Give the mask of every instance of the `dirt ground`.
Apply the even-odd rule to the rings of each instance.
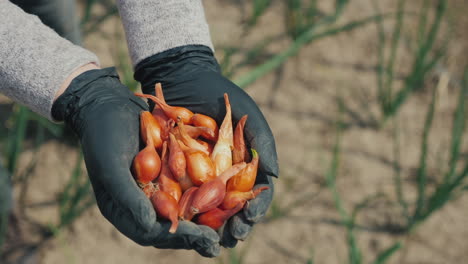
[[[275,204],[281,208],[290,208],[287,215],[277,218],[268,217],[265,221],[257,225],[248,239],[237,246],[234,252],[244,255],[244,263],[310,263],[347,263],[348,252],[345,228],[339,224],[340,218],[334,206],[332,195],[325,185],[325,173],[328,168],[335,137],[335,122],[339,116],[336,98],[341,95],[356,110],[361,96],[366,95],[367,108],[377,113],[376,90],[377,34],[375,25],[369,25],[358,30],[319,40],[303,48],[298,56],[291,59],[278,70],[262,78],[247,88],[247,92],[256,100],[268,120],[276,139],[281,173],[276,183]],[[344,120],[348,125],[342,134],[342,155],[337,184],[345,209],[349,211],[366,197],[380,193],[381,197],[375,200],[358,215],[356,233],[365,263],[372,262],[377,254],[397,241],[403,241],[403,248],[392,257],[389,263],[465,263],[468,256],[468,195],[461,196],[436,213],[408,236],[397,231],[403,220],[395,201],[393,161],[393,130],[396,123],[400,131],[401,163],[405,195],[411,200],[415,195],[415,171],[418,164],[422,131],[430,95],[428,88],[411,97],[403,107],[394,122],[390,121],[384,128],[377,130],[344,115]],[[161,250],[148,247],[141,247],[122,235],[103,218],[95,205],[70,227],[56,237],[41,243],[40,247],[26,248],[16,254],[18,263],[50,264],[55,263],[228,263],[233,251],[224,250],[217,259],[206,259],[189,250]],[[457,98],[460,74],[467,61],[468,47],[466,5],[463,0],[449,1],[455,27],[447,56],[428,82],[427,87],[437,86],[439,95],[428,157],[428,172],[434,181],[440,179],[444,166],[439,161],[448,158],[447,147],[449,143],[452,115]],[[41,230],[30,228],[29,222],[56,223],[58,215],[54,201],[66,182],[76,159],[77,152],[70,146],[54,141],[49,141],[41,147],[37,156],[38,165],[30,181],[30,189],[25,200],[27,221],[19,218],[18,237],[26,246],[40,239]],[[276,1],[248,36],[241,35],[245,14],[238,1],[220,1],[206,0],[204,4],[218,58],[223,56],[222,47],[233,44],[248,47],[267,36],[274,36],[284,31],[281,1]],[[97,33],[86,36],[85,46],[98,54],[104,66],[114,66],[115,53],[126,46],[121,46],[123,35],[120,23],[117,19],[111,19],[103,25],[111,37],[105,40]],[[337,23],[342,23],[374,14],[369,0],[354,0]],[[408,63],[409,48],[399,53],[398,73],[405,73]],[[278,52],[288,47],[290,40],[280,40],[269,47],[268,52]],[[35,153],[27,149],[20,158],[20,171]],[[386,11],[395,10],[395,0],[389,0],[381,4]],[[420,7],[418,0],[408,4],[415,12]],[[462,148],[466,160],[468,145],[466,139]],[[386,29],[390,32],[392,23],[388,23]],[[20,191],[15,188],[16,200]],[[401,77],[395,83],[401,85]],[[444,77],[451,80],[446,84]],[[235,76],[241,76],[246,70]]]

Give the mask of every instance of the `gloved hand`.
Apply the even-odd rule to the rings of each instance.
[[[221,244],[226,247],[234,247],[238,240],[245,239],[255,223],[259,221],[265,214],[272,200],[274,188],[272,177],[278,177],[277,155],[274,138],[265,118],[252,98],[240,88],[222,76],[217,62],[211,50],[207,46],[191,45],[172,49],[152,56],[144,60],[137,65],[134,78],[142,83],[143,93],[154,94],[154,87],[155,83],[161,82],[165,98],[168,104],[187,107],[194,112],[212,116],[220,124],[226,114],[223,94],[228,93],[232,108],[233,122],[237,122],[243,115],[248,114],[248,118],[245,128],[245,134],[248,144],[257,150],[260,158],[258,175],[255,188],[261,186],[268,186],[269,190],[264,191],[255,199],[250,201],[245,208],[228,222],[221,233]]]
[[[150,201],[139,188],[134,180],[130,170],[133,158],[138,153],[140,144],[139,127],[139,113],[149,107],[141,99],[134,96],[132,92],[119,81],[118,76],[114,68],[87,71],[74,79],[64,93],[55,101],[52,111],[53,117],[59,121],[63,120],[78,136],[80,140],[88,173],[92,184],[99,209],[106,219],[110,221],[120,232],[139,244],[160,248],[183,249],[194,249],[203,256],[212,257],[218,255],[220,250],[218,234],[206,227],[184,222],[180,223],[175,234],[168,233],[170,223],[162,219],[158,219]]]

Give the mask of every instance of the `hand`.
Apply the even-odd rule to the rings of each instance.
[[[244,240],[252,228],[253,224],[257,223],[265,214],[272,200],[274,188],[272,177],[278,177],[278,170],[277,157],[274,138],[265,118],[252,98],[240,88],[222,76],[218,65],[211,50],[204,46],[191,46],[175,48],[153,56],[144,60],[136,66],[135,79],[142,83],[143,93],[154,94],[154,87],[155,83],[161,82],[166,101],[171,105],[184,106],[195,112],[205,114],[215,118],[220,125],[226,112],[223,97],[224,92],[228,94],[232,108],[233,121],[237,122],[243,115],[248,114],[248,118],[245,128],[245,136],[251,147],[257,150],[260,158],[259,169],[255,188],[262,186],[268,186],[269,188],[247,204],[246,208],[235,216],[226,224],[224,229],[221,233],[221,244],[226,247],[234,247],[238,240]]]
[[[168,233],[170,222],[158,219],[150,201],[139,188],[134,180],[130,170],[133,158],[138,153],[140,144],[139,129],[139,115],[141,111],[147,110],[147,105],[120,83],[115,68],[106,69],[86,71],[74,79],[66,90],[55,102],[52,109],[52,114],[55,119],[60,121],[64,120],[78,136],[81,143],[85,161],[98,206],[105,218],[109,221],[122,233],[137,243],[142,245],[160,248],[183,249],[194,249],[203,256],[212,257],[219,254],[219,236],[211,229],[186,222],[180,223],[176,233],[172,234]]]

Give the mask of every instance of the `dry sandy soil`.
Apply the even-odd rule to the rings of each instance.
[[[247,92],[257,101],[269,121],[276,138],[281,174],[276,183],[275,205],[290,209],[287,215],[258,224],[248,239],[237,246],[235,253],[244,252],[244,263],[305,263],[313,259],[314,263],[347,263],[346,229],[342,226],[330,192],[325,186],[324,176],[328,167],[335,138],[335,122],[338,116],[336,96],[343,96],[346,102],[357,109],[359,99],[364,93],[368,110],[378,113],[375,97],[377,52],[376,26],[370,25],[358,30],[317,41],[303,48],[300,53],[277,71],[262,78],[247,88]],[[418,162],[422,129],[430,95],[429,88],[411,97],[402,108],[395,122],[390,122],[380,130],[368,127],[344,114],[344,119],[349,125],[342,135],[342,155],[337,184],[345,209],[349,211],[364,198],[377,193],[384,194],[358,215],[356,234],[366,264],[372,261],[378,253],[400,239],[405,246],[391,258],[390,263],[465,263],[468,256],[468,195],[463,195],[436,213],[409,235],[398,233],[398,227],[403,221],[399,207],[395,203],[392,162],[394,143],[392,133],[395,123],[399,126],[403,182],[405,194],[411,200],[415,195],[415,171]],[[189,250],[161,250],[137,245],[122,235],[105,220],[95,206],[83,214],[73,225],[56,237],[41,243],[39,248],[25,248],[10,257],[19,263],[49,264],[54,263],[228,263],[232,251],[224,250],[218,259],[206,259]],[[77,154],[73,147],[54,141],[49,141],[41,147],[38,154],[38,164],[29,183],[30,188],[25,199],[26,210],[16,225],[11,227],[18,236],[9,235],[9,244],[40,241],[40,231],[32,227],[31,221],[47,224],[57,222],[57,207],[53,201],[68,179]],[[439,72],[433,74],[427,84],[427,88],[438,86],[439,96],[428,158],[429,174],[434,182],[441,178],[440,158],[446,159],[453,111],[458,92],[457,82],[463,67],[467,62],[467,34],[466,2],[460,1],[449,1],[455,23],[454,40],[450,41],[448,56],[441,64]],[[281,1],[276,1],[252,32],[246,36],[242,35],[242,24],[246,15],[238,1],[218,1],[208,0],[204,2],[218,58],[223,56],[222,47],[234,44],[246,48],[267,36],[273,36],[284,32]],[[90,34],[85,41],[85,45],[100,56],[105,66],[115,65],[115,53],[123,36],[119,20],[111,19],[103,25],[111,37],[105,40],[98,34]],[[338,23],[372,15],[374,11],[367,0],[354,0]],[[408,46],[400,52],[397,72],[401,75],[407,68],[410,51]],[[267,48],[270,53],[281,51],[291,43],[287,40],[280,40]],[[21,157],[21,164],[27,164],[34,154],[28,149]],[[390,0],[381,5],[387,11],[394,10],[396,1]],[[418,11],[419,1],[411,1],[412,11]],[[468,148],[466,140],[464,145],[465,161]],[[410,26],[403,34],[409,34],[414,26]],[[443,80],[443,76],[450,78],[447,85]],[[387,28],[390,34],[392,23],[388,23]],[[15,188],[16,200],[20,191]],[[401,85],[401,77],[395,83]]]

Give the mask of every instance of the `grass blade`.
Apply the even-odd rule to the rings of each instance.
[[[335,139],[335,144],[333,148],[333,154],[331,163],[329,168],[326,173],[325,177],[327,186],[332,192],[335,206],[339,212],[342,219],[346,221],[343,222],[349,222],[349,218],[350,219],[342,205],[342,201],[336,188],[336,176],[338,172],[339,161],[340,157],[340,149],[341,129],[337,127],[337,131]],[[342,124],[336,124],[339,126]]]
[[[413,226],[413,230],[416,224],[422,222],[434,212],[441,208],[449,201],[453,198],[453,194],[455,189],[461,185],[463,181],[467,178],[468,174],[468,163],[467,163],[461,173],[453,179],[453,181],[448,183],[444,183],[437,187],[436,191],[433,194],[428,200],[427,205],[427,209],[424,213],[420,215],[416,222]]]
[[[443,207],[446,203],[452,199],[457,188],[461,191],[463,181],[468,177],[468,163],[465,163],[465,166],[457,176],[454,168],[450,167],[442,183],[436,187],[434,192],[426,202],[426,210],[420,210],[415,215],[414,220],[410,228],[414,228],[415,225],[421,222],[431,215],[434,212]],[[468,69],[465,72],[465,81],[460,92],[459,99],[454,115],[454,122],[452,129],[451,156],[449,162],[450,165],[455,167],[460,158],[460,153],[454,149],[454,143],[458,141],[462,143],[462,136],[465,131],[465,115],[467,110],[465,102],[468,91],[468,87],[466,84],[466,80],[468,80]],[[453,176],[446,176],[452,173],[455,175]]]
[[[7,156],[7,169],[9,172],[11,178],[15,174],[18,158],[22,150],[24,138],[25,138],[27,126],[28,126],[28,120],[30,112],[26,107],[22,106],[18,106],[17,110],[13,118],[13,123],[15,124],[14,128],[10,133],[8,142],[9,144]]]
[[[422,3],[420,19],[419,18],[418,29],[418,38],[417,38],[419,46],[422,46],[424,42],[424,38],[427,24],[427,18],[429,13],[430,1],[428,0],[424,0]]]
[[[94,200],[92,198],[90,194],[91,189],[89,180],[85,179],[86,180],[81,179],[83,174],[81,167],[83,159],[81,151],[77,158],[76,164],[71,177],[64,190],[60,196],[59,201],[60,222],[56,230],[66,226],[75,220],[79,216],[87,209],[94,204]]]
[[[253,3],[253,10],[252,15],[248,22],[247,21],[247,25],[249,28],[252,27],[257,24],[258,20],[266,11],[269,7],[272,1],[273,0],[253,0],[252,5]]]
[[[311,0],[309,5],[306,11],[306,24],[312,26],[316,18],[320,16],[319,9],[318,11],[317,4],[317,0]]]
[[[349,256],[348,254],[350,264],[361,264],[362,262],[362,254],[357,244],[356,239],[354,232],[354,222],[352,225],[350,224],[347,229],[347,233],[348,241],[347,239],[348,244]]]
[[[224,55],[220,61],[220,63],[219,64],[223,74],[226,78],[230,79],[232,76],[234,72],[233,66],[231,66],[231,59],[235,54],[239,52],[239,50],[238,48],[230,47],[224,47],[223,50]]]
[[[294,40],[303,33],[309,28],[313,27],[315,22],[315,18],[318,17],[318,12],[316,0],[312,0],[309,4],[304,4],[308,1],[300,0],[286,0],[285,17],[285,22],[288,35]]]
[[[247,51],[243,59],[237,64],[232,67],[232,69],[231,74],[232,74],[236,73],[238,69],[245,66],[259,63],[260,58],[268,56],[267,51],[267,47],[271,44],[279,40],[283,37],[281,36],[272,36],[264,39]]]
[[[407,202],[403,192],[403,187],[401,172],[401,161],[400,138],[400,134],[399,127],[398,118],[394,118],[393,135],[393,154],[394,160],[393,162],[394,180],[396,196],[399,203],[403,210],[403,214],[407,220],[409,217],[408,206],[408,202]]]
[[[397,54],[401,32],[403,26],[403,22],[405,7],[405,0],[398,0],[398,7],[396,15],[396,25],[394,29],[392,37],[390,46],[391,48],[389,60],[385,71],[387,74],[387,76],[383,91],[383,104],[382,108],[384,109],[384,116],[389,106],[389,104],[392,100],[393,91],[394,70],[394,66]]]
[[[380,105],[382,113],[384,113],[386,109],[385,110],[386,103],[384,95],[384,81],[385,65],[384,67],[385,61],[385,53],[386,39],[385,32],[383,24],[383,20],[380,16],[376,21],[377,32],[378,44],[378,52],[377,56],[378,61],[377,70],[377,95]],[[378,4],[378,0],[374,0],[376,1],[372,1],[373,7],[377,15],[383,15]]]
[[[95,3],[96,3],[96,0],[86,0],[84,6],[83,19],[82,17],[81,24],[82,26],[88,23],[89,20],[91,16],[91,12]]]
[[[387,262],[389,258],[397,252],[402,246],[401,242],[397,242],[382,252],[378,255],[376,260],[372,263],[375,264],[383,264]]]
[[[301,0],[287,0],[286,2],[285,15],[285,22],[287,30],[286,30],[292,39],[294,39],[301,34],[302,29],[303,31],[304,20],[303,22],[302,7]]]
[[[84,25],[82,31],[83,31],[83,35],[88,35],[98,30],[100,25],[113,16],[118,14],[118,10],[116,6],[114,6],[105,10],[107,10],[107,12],[103,14],[92,19],[89,19],[88,23],[87,24],[89,25]]]
[[[296,55],[303,46],[315,40],[322,38],[331,36],[343,32],[350,31],[357,28],[385,17],[385,15],[376,15],[378,16],[373,16],[363,19],[351,22],[342,26],[328,29],[316,34],[316,27],[309,29],[296,39],[289,48],[284,51],[277,54],[267,61],[254,69],[245,75],[234,81],[239,86],[243,88],[253,83],[258,79],[279,67],[291,57]]]
[[[417,57],[421,59],[421,63],[424,64],[427,55],[434,45],[439,31],[442,20],[442,19],[447,8],[447,5],[446,0],[439,0],[436,9],[435,19],[428,34],[426,38],[426,41],[421,45],[419,51],[417,52],[421,54]]]
[[[330,20],[335,21],[342,13],[345,9],[345,8],[349,2],[349,0],[336,0],[335,6],[335,10],[334,14],[330,17]]]
[[[385,119],[394,116],[401,106],[412,92],[420,89],[426,77],[426,76],[435,65],[437,61],[443,55],[438,52],[435,57],[437,60],[434,59],[427,62],[429,56],[435,44],[436,40],[447,6],[446,0],[439,0],[435,12],[435,17],[427,36],[424,37],[418,48],[411,72],[406,79],[404,86],[400,91],[398,91],[391,103],[390,107],[385,113]],[[424,18],[421,23],[426,23]],[[423,30],[422,25],[419,30]],[[419,33],[420,36],[423,33]]]
[[[451,149],[450,153],[449,170],[445,177],[445,181],[449,181],[454,177],[457,163],[459,159],[460,155],[460,147],[462,146],[463,134],[465,128],[465,124],[466,100],[467,100],[466,96],[468,92],[468,66],[465,70],[465,77],[463,80],[462,89],[458,99],[459,99],[455,113],[454,118],[452,129]]]
[[[417,187],[418,185],[417,194],[417,200],[416,207],[413,218],[413,221],[418,219],[422,213],[424,209],[425,204],[426,200],[427,172],[427,162],[428,142],[429,134],[432,126],[435,109],[437,93],[435,87],[433,90],[432,97],[426,117],[424,127],[422,140],[421,145],[421,149],[419,165],[417,175]]]
[[[335,143],[333,149],[332,159],[330,166],[325,175],[327,187],[329,188],[332,193],[336,209],[337,209],[340,215],[342,221],[345,225],[347,232],[348,253],[348,257],[349,263],[354,264],[362,264],[362,255],[360,250],[357,244],[356,239],[354,232],[354,219],[348,215],[343,206],[343,203],[336,186],[336,177],[338,173],[338,170],[340,159],[341,132],[342,126],[341,116],[344,111],[339,103],[340,108],[340,116],[338,119],[336,132]]]

